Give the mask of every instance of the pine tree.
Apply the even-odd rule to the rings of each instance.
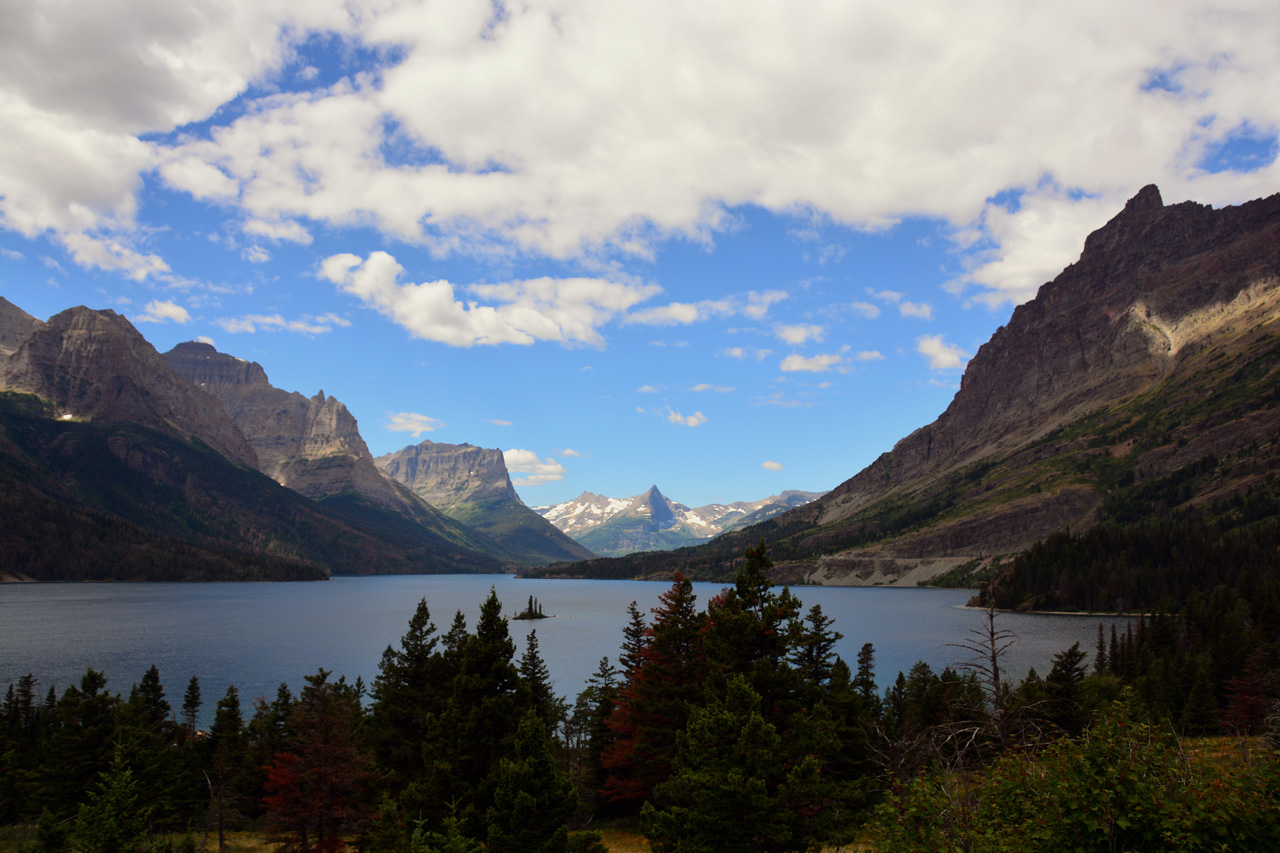
[[[184,694],[183,709],[183,719],[187,727],[188,737],[195,738],[199,710],[202,704],[201,695],[198,677],[193,675]]]
[[[133,853],[143,840],[148,820],[149,808],[140,802],[136,782],[121,749],[116,747],[109,767],[103,774],[96,788],[79,809],[72,834],[72,842],[81,850],[97,853]]]
[[[566,853],[568,846],[567,824],[575,809],[577,799],[570,780],[557,771],[551,749],[551,740],[537,715],[530,709],[519,725],[511,758],[501,760],[497,769],[493,805],[487,812],[487,852],[492,853]]]
[[[653,610],[653,622],[646,630],[646,640],[638,665],[628,670],[608,725],[616,737],[601,759],[608,774],[604,789],[606,799],[625,808],[637,808],[650,794],[654,786],[668,776],[675,750],[675,737],[688,720],[689,708],[696,704],[702,692],[707,664],[701,643],[705,617],[697,612],[691,582],[677,572],[671,588],[660,597],[660,605]]]
[[[539,717],[549,732],[556,732],[565,711],[564,701],[555,696],[551,686],[550,674],[539,652],[536,630],[529,632],[525,650],[520,659],[519,672],[527,692],[529,706]]]
[[[727,850],[766,853],[808,850],[820,839],[805,835],[796,811],[823,800],[818,760],[810,757],[790,767],[777,760],[784,746],[775,728],[761,716],[760,699],[741,674],[730,677],[723,697],[712,698],[693,712],[686,730],[680,734],[673,774],[655,788],[652,800],[641,811],[642,828],[655,853],[684,853]]]

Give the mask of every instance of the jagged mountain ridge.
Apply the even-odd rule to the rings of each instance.
[[[615,499],[587,492],[570,501],[551,506],[535,507],[535,511],[590,549],[602,555],[615,556],[641,551],[673,549],[706,541],[723,532],[736,529],[746,523],[753,523],[814,499],[823,493],[791,490],[759,500],[709,505],[693,509],[670,500],[655,486],[646,492],[627,499]]]
[[[18,349],[25,340],[37,329],[42,326],[43,322],[27,313],[3,297],[0,297],[0,359],[6,358]]]
[[[443,571],[502,571],[504,563],[491,542],[406,495],[406,502],[422,506],[421,514],[371,513],[369,503],[335,495],[324,507],[258,473],[256,454],[218,400],[176,373],[128,321],[113,312],[77,307],[60,313],[30,333],[15,352],[0,364],[0,380],[7,391],[0,417],[0,479],[11,519],[26,519],[8,531],[2,570],[44,578],[192,579],[322,576],[327,573],[397,573]],[[187,574],[182,568],[184,554],[204,568]],[[419,523],[428,518],[440,520],[439,529]]]
[[[1057,529],[1085,529],[1137,491],[1154,489],[1194,468],[1197,486],[1176,492],[1175,504],[1233,494],[1280,469],[1280,354],[1280,194],[1220,210],[1190,202],[1165,207],[1156,187],[1141,190],[1108,224],[1088,237],[1080,258],[1017,310],[968,363],[959,392],[939,419],[907,436],[863,470],[820,500],[695,549],[578,565],[568,572],[594,576],[662,576],[675,569],[706,579],[729,577],[745,546],[763,537],[769,542],[781,578],[847,584],[914,583],[964,563],[1020,551]]]
[[[588,559],[596,555],[562,532],[524,504],[514,489],[501,450],[466,445],[454,445],[427,441],[375,458],[374,463],[384,476],[401,485],[448,516],[501,542],[506,550],[526,562],[545,564],[558,561]]]
[[[257,455],[260,471],[285,486],[315,500],[338,494],[353,493],[380,506],[398,507],[404,502],[392,485],[380,474],[352,416],[344,404],[320,391],[311,398],[272,386],[262,365],[219,352],[208,343],[188,342],[179,344],[163,356],[174,371],[216,398],[243,432]]]
[[[229,459],[254,469],[258,459],[243,435],[217,401],[172,371],[167,363],[126,319],[110,310],[95,311],[82,306],[63,311],[33,330],[0,367],[0,388],[31,393],[58,405],[62,417],[105,421],[128,420],[183,439],[197,438]]]

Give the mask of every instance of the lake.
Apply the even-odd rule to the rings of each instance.
[[[456,610],[461,610],[472,628],[490,587],[495,588],[508,617],[522,610],[532,594],[550,619],[509,622],[519,653],[533,629],[558,693],[572,701],[604,655],[616,661],[629,602],[635,600],[646,615],[671,584],[633,581],[526,580],[504,575],[418,575],[377,577],[336,577],[327,582],[263,584],[0,584],[0,691],[29,671],[39,680],[41,697],[54,684],[59,694],[91,667],[107,674],[109,690],[125,694],[152,663],[157,666],[170,703],[177,708],[191,675],[200,678],[205,725],[229,683],[237,685],[247,714],[253,696],[273,697],[281,681],[297,692],[319,667],[372,685],[385,646],[397,645],[419,600],[425,597],[440,635],[447,631]],[[972,592],[959,590],[828,587],[797,587],[792,590],[807,608],[818,602],[844,637],[835,650],[855,669],[857,652],[866,641],[875,644],[877,678],[882,688],[920,659],[937,669],[969,659],[968,652],[948,645],[965,642],[981,624],[984,614],[963,607]],[[1000,614],[997,623],[1020,637],[1005,660],[1010,674],[1020,679],[1032,666],[1045,675],[1052,655],[1079,641],[1092,658],[1098,621],[1124,629],[1127,621],[1113,617]],[[724,584],[694,583],[700,608]]]

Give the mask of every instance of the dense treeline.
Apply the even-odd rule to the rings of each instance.
[[[1186,481],[1169,477],[1161,489],[1135,495],[1116,509],[1113,519],[1082,533],[1059,532],[1046,538],[1018,556],[979,600],[1002,609],[1121,611],[1148,610],[1226,585],[1251,597],[1275,600],[1280,589],[1280,497],[1274,482],[1204,508],[1188,508],[1167,516],[1157,514],[1160,505]],[[1130,503],[1137,500],[1145,513],[1128,521]]]
[[[595,821],[635,820],[656,851],[798,851],[843,844],[870,831],[895,850],[1072,849],[1263,849],[1279,840],[1280,779],[1273,748],[1255,748],[1249,763],[1226,773],[1188,761],[1166,732],[1268,732],[1277,692],[1277,634],[1255,631],[1238,604],[1204,600],[1199,621],[1158,613],[1121,634],[1099,637],[1093,661],[1077,645],[1056,655],[1049,672],[1013,683],[1001,667],[1012,638],[989,610],[983,628],[956,642],[961,665],[938,672],[919,662],[882,693],[876,689],[874,648],[864,644],[852,667],[833,652],[840,635],[817,604],[803,613],[797,598],[767,581],[770,562],[762,543],[749,551],[734,583],[700,607],[686,578],[677,576],[650,615],[630,606],[617,661],[606,656],[573,705],[553,695],[534,631],[519,658],[493,592],[472,631],[459,612],[442,634],[421,601],[398,647],[387,647],[372,686],[316,672],[296,697],[286,687],[245,707],[234,686],[219,700],[208,732],[195,730],[203,697],[192,678],[178,708],[171,706],[154,667],[124,697],[108,692],[104,675],[90,670],[78,686],[42,697],[30,675],[11,687],[0,710],[0,822],[37,824],[33,851],[164,850],[168,833],[220,836],[228,829],[252,827],[296,851],[358,849],[371,853],[603,851]],[[1188,631],[1211,635],[1220,646],[1201,659]]]

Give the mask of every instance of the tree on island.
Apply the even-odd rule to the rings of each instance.
[[[520,613],[512,618],[516,620],[521,620],[542,619],[547,618],[540,603],[536,598],[531,595],[528,600],[526,608]]]

